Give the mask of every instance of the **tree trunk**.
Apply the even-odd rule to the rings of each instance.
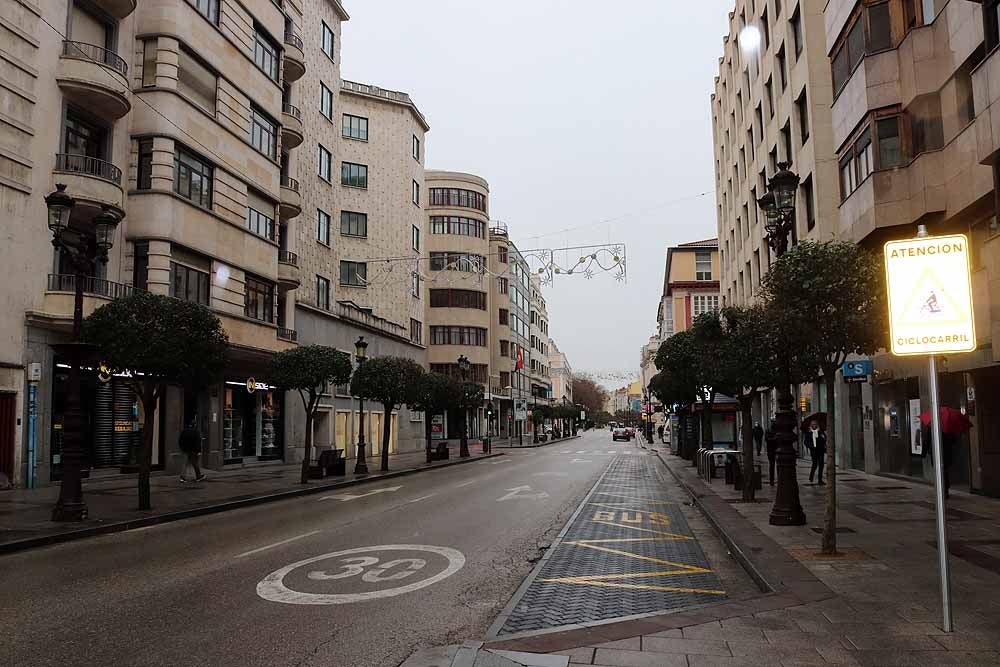
[[[430,410],[424,410],[425,435],[426,445],[427,463],[431,463],[432,439],[431,412]]]
[[[755,497],[755,482],[753,474],[754,468],[754,456],[752,420],[752,394],[750,395],[740,395],[739,400],[742,422],[741,432],[742,448],[743,485],[742,498],[744,502],[753,502]]]
[[[835,555],[837,551],[836,529],[837,525],[835,449],[836,443],[836,405],[834,399],[834,394],[836,378],[836,367],[823,369],[827,393],[827,435],[826,470],[827,476],[825,500],[826,503],[822,539],[822,555]]]
[[[394,404],[383,404],[383,429],[382,440],[381,463],[380,470],[384,472],[389,470],[389,450],[391,435],[391,415]]]
[[[464,458],[470,456],[468,445],[468,407],[463,407],[461,411],[462,415],[462,427],[460,443],[460,457]]]
[[[313,423],[315,404],[312,395],[307,402],[303,394],[303,402],[306,408],[305,433],[304,448],[300,479],[300,484],[307,484],[309,480],[309,471],[311,460],[313,433]]]
[[[139,462],[138,485],[138,500],[139,510],[151,510],[151,492],[150,479],[152,452],[154,439],[155,423],[155,414],[157,406],[158,393],[156,384],[151,381],[143,381],[142,399],[144,414],[143,446]]]

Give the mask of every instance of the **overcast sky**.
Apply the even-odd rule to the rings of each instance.
[[[614,242],[626,245],[628,281],[622,284],[608,275],[558,278],[545,292],[549,307],[550,333],[575,370],[637,371],[639,349],[655,331],[667,246],[715,236],[713,161],[709,101],[732,0],[707,0],[691,5],[665,0],[507,0],[503,3],[471,0],[343,0],[351,19],[343,25],[343,77],[408,92],[432,125],[426,143],[426,167],[471,172],[486,178],[491,188],[491,218],[507,222],[511,237],[521,250]]]

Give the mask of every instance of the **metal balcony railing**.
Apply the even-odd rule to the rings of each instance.
[[[284,37],[284,41],[285,43],[296,47],[300,50],[304,50],[303,40],[300,36],[291,31],[286,31]]]
[[[283,250],[279,250],[278,258],[278,262],[282,264],[287,264],[293,266],[298,267],[298,257],[296,253],[289,251]]]
[[[277,330],[277,336],[279,339],[291,342],[297,342],[297,331],[293,329],[289,329],[280,327]]]
[[[56,170],[81,173],[104,179],[121,186],[121,170],[109,162],[90,156],[60,153],[56,155]]]
[[[63,44],[62,57],[92,61],[116,71],[126,78],[128,69],[125,60],[110,50],[88,43],[64,40]]]
[[[299,181],[293,178],[286,176],[281,176],[281,187],[287,188],[292,190],[297,193],[299,192]]]
[[[301,111],[299,108],[292,105],[288,103],[284,103],[282,109],[283,113],[290,115],[301,122]]]
[[[90,295],[94,295],[112,299],[122,298],[130,295],[138,290],[130,285],[110,281],[86,275],[83,279],[83,293]],[[48,274],[48,284],[47,291],[75,292],[77,275],[73,274]]]

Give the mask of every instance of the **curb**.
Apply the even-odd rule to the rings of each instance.
[[[173,512],[158,515],[94,526],[66,532],[0,543],[0,555],[9,554],[41,547],[162,524],[283,500],[400,477],[462,464],[475,462],[506,455],[502,452],[459,459],[427,467],[409,468],[380,475],[319,485],[310,485],[305,487]]]
[[[578,435],[542,443],[534,444],[502,446],[494,444],[492,447],[499,449],[522,450],[520,449],[538,448],[556,444],[564,443],[573,440],[581,438],[583,435]]]

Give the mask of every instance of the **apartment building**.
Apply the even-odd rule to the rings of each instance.
[[[426,242],[428,255],[427,276],[428,305],[426,318],[429,331],[427,358],[430,370],[460,378],[464,377],[456,361],[463,355],[471,363],[466,379],[482,384],[487,393],[490,388],[492,310],[490,297],[492,278],[487,260],[490,254],[489,217],[489,185],[482,177],[459,172],[429,170],[424,173],[427,192],[426,212],[428,217]],[[451,409],[444,417],[442,437],[455,439],[461,436],[462,415]],[[484,433],[484,408],[467,415],[470,437],[478,437]]]
[[[711,103],[715,164],[721,292],[727,305],[751,302],[772,260],[764,228],[764,218],[756,203],[781,162],[788,162],[801,179],[792,244],[803,238],[826,239],[839,232],[836,184],[837,170],[831,115],[832,94],[831,73],[825,42],[823,3],[794,0],[738,0],[729,16],[729,25]]]
[[[424,151],[429,124],[408,94],[340,78],[342,25],[350,18],[339,4],[323,0],[308,0],[309,20],[303,35],[308,71],[299,83],[301,114],[307,140],[289,169],[300,193],[301,211],[295,229],[301,285],[295,294],[296,339],[302,344],[324,344],[354,356],[355,340],[364,335],[370,357],[391,355],[409,358],[426,366],[423,275],[427,267],[424,244],[427,222],[423,211]],[[314,444],[344,449],[349,459],[355,456],[360,424],[358,402],[350,396],[349,385],[340,385],[319,406],[314,425]],[[390,454],[424,448],[423,416],[404,407],[387,417],[380,406],[368,404],[366,408],[365,435],[370,457],[380,455],[384,419],[390,419]],[[292,407],[295,442],[304,442],[304,414],[298,404]]]
[[[662,342],[675,333],[687,330],[698,315],[720,309],[720,287],[719,274],[722,260],[717,239],[706,239],[667,248],[663,288],[657,311],[658,342]],[[643,386],[649,386],[645,380]]]
[[[176,436],[185,420],[197,418],[205,440],[205,463],[209,467],[286,457],[284,399],[267,384],[267,362],[273,352],[294,345],[287,297],[296,284],[281,273],[282,259],[295,250],[283,228],[292,217],[282,183],[282,164],[303,138],[292,104],[296,83],[306,69],[298,33],[303,21],[297,3],[242,3],[235,0],[79,0],[43,2],[16,0],[0,7],[7,56],[0,63],[0,83],[9,102],[4,120],[0,197],[13,224],[0,251],[11,276],[1,296],[10,316],[2,324],[0,391],[18,417],[37,414],[35,442],[19,426],[0,435],[8,476],[16,483],[46,483],[60,476],[60,440],[66,380],[65,364],[49,346],[68,339],[76,277],[67,257],[52,249],[44,197],[61,183],[76,201],[69,226],[85,244],[96,244],[94,215],[105,207],[120,218],[107,265],[93,262],[84,281],[85,315],[111,299],[138,289],[201,302],[220,316],[231,342],[224,382],[198,392],[172,387],[162,401],[153,455],[154,467],[176,470],[181,465]],[[142,415],[127,385],[115,378],[103,383],[88,369],[83,380],[93,427],[84,444],[93,475],[134,463],[134,448],[141,439]],[[36,404],[29,406],[24,398],[30,371]],[[30,465],[22,453],[35,452]]]
[[[549,345],[549,362],[552,385],[552,397],[554,403],[573,404],[573,371],[566,354],[561,351],[554,340],[550,338]]]

